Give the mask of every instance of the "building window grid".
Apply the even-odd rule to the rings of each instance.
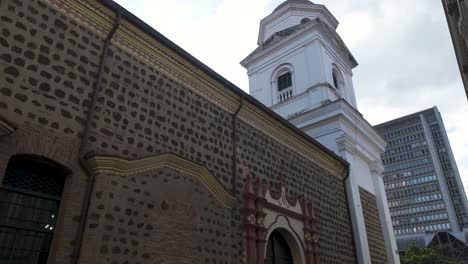
[[[407,136],[394,139],[387,142],[390,148],[391,147],[392,147],[404,144],[418,140],[424,138],[424,133],[421,132],[421,133],[412,134]]]
[[[388,192],[387,197],[389,203],[392,202],[405,199],[411,199],[427,195],[431,195],[440,190],[440,188],[438,184],[427,184],[425,185],[413,186],[413,188],[402,189],[402,190],[398,189],[391,191]]]
[[[427,175],[429,176],[425,176],[408,179],[396,181],[391,183],[385,184],[385,189],[387,190],[391,190],[396,188],[399,189],[403,187],[418,185],[418,186],[423,185],[429,183],[436,182],[437,180],[437,176],[435,175]]]
[[[399,130],[394,130],[385,134],[384,137],[386,140],[397,137],[411,133],[418,132],[422,131],[422,126],[419,122],[419,124],[413,126],[397,129]]]
[[[401,162],[397,164],[385,166],[385,172],[383,173],[387,174],[391,172],[405,170],[410,169],[408,168],[418,167],[431,163],[432,163],[432,159],[429,157],[425,157],[427,158],[418,159],[410,161],[402,162]]]
[[[397,218],[399,217],[392,218],[392,223],[395,225],[403,225],[408,223],[408,222],[412,223],[417,222],[426,222],[443,220],[447,220],[449,215],[445,212],[437,212],[439,213],[429,214],[418,214],[410,215],[414,217],[408,218]]]
[[[443,172],[447,182],[454,205],[458,222],[462,225],[468,224],[467,218],[467,214],[466,210],[463,205],[462,199],[463,199],[459,192],[458,187],[456,183],[455,175],[453,171],[453,167],[448,154],[445,147],[445,144],[439,124],[435,122],[430,125],[431,133],[435,143],[438,157],[442,167]]]
[[[401,207],[410,205],[415,204],[419,204],[431,202],[439,200],[442,200],[442,195],[439,193],[434,193],[436,194],[425,195],[414,197],[397,200],[391,201],[388,202],[390,208]]]
[[[413,217],[409,218],[395,219],[392,218],[392,223],[395,228],[410,227],[411,227],[430,224],[437,224],[447,222],[448,218],[448,214],[444,212],[442,213],[433,214],[427,215],[417,215]]]
[[[421,214],[425,214],[428,212],[436,212],[441,211],[446,212],[445,209],[445,204],[440,202],[438,203],[426,205],[413,206],[406,208],[400,208],[394,209],[390,211],[391,218],[396,217],[403,216],[407,217],[407,215]]]
[[[402,181],[400,180],[405,179],[418,176],[422,176],[422,175],[426,176],[435,173],[434,170],[433,166],[425,166],[427,167],[422,167],[410,170],[392,174],[384,174],[384,181],[385,183]]]
[[[427,143],[424,138],[410,144],[394,146],[393,147],[389,146],[387,146],[386,151],[380,156],[383,158],[390,157],[390,156],[415,150],[417,150],[420,148],[427,147]]]
[[[430,153],[428,148],[420,148],[422,149],[414,150],[410,152],[409,151],[403,154],[388,156],[382,156],[382,161],[384,165],[405,161],[418,158],[421,157],[430,156]]]
[[[408,170],[410,168],[424,165],[426,163],[432,163],[432,159],[419,159],[415,161],[414,159],[422,156],[425,154],[430,157],[421,123],[410,127],[400,128],[384,134],[384,138],[388,141],[387,149],[381,156],[383,162],[386,166],[384,176],[385,187],[390,201],[399,206],[391,208],[390,212],[396,235],[423,232],[429,232],[452,229],[450,223],[447,223],[448,215],[444,203],[430,204],[435,202],[433,198],[442,199],[440,192],[434,196],[434,191],[440,190],[437,176],[433,174],[434,170],[433,166],[429,166]],[[447,182],[453,191],[457,187],[454,177],[453,168],[444,144],[444,140],[440,131],[439,123],[432,123],[430,127],[440,161],[445,175],[449,174]],[[419,195],[425,192],[431,193],[427,195]],[[423,205],[415,206],[409,202]],[[461,211],[458,207],[456,210]]]
[[[396,235],[400,235],[416,233],[429,232],[447,230],[451,230],[451,226],[450,223],[444,222],[446,223],[441,223],[429,225],[423,225],[412,227],[407,228],[395,229],[394,232]]]

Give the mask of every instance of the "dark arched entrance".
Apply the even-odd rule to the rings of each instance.
[[[21,155],[12,157],[9,162],[4,176],[0,186],[0,263],[11,264],[46,264],[55,228],[61,196],[67,171],[59,165],[51,161],[35,157]]]
[[[267,247],[267,259],[266,264],[293,264],[292,254],[287,242],[284,238],[279,231],[275,230],[271,234],[268,240]]]

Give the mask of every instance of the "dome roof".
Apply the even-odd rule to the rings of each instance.
[[[284,2],[280,4],[280,5],[275,8],[273,12],[275,12],[279,10],[288,4],[294,3],[295,4],[304,4],[313,5],[315,4],[307,0],[288,0]]]

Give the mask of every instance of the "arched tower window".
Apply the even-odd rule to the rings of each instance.
[[[302,19],[301,19],[300,23],[303,24],[310,22],[312,21],[308,18],[304,18]]]
[[[65,177],[68,173],[66,169],[51,161],[31,156],[21,155],[12,157],[9,162],[2,182],[0,186],[0,263],[23,263],[46,264],[56,224],[61,195],[62,195]]]
[[[267,245],[266,264],[293,264],[293,259],[291,251],[286,240],[279,231],[275,230],[271,234],[268,240]]]
[[[335,72],[332,73],[334,87],[337,88],[339,88],[338,81],[337,77]]]
[[[287,64],[280,66],[273,74],[272,79],[273,87],[273,94],[276,98],[273,103],[279,103],[284,101],[292,97],[294,93],[294,82],[293,69],[291,65]]]
[[[332,77],[334,89],[335,88],[339,90],[342,90],[344,83],[344,81],[340,71],[339,70],[336,66],[337,65],[334,65],[332,71]]]

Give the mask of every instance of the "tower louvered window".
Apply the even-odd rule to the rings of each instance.
[[[0,186],[0,263],[9,264],[46,264],[55,228],[59,206],[65,178],[65,171],[57,166],[43,160],[25,156],[16,156],[11,158]]]
[[[288,73],[283,74],[278,77],[278,91],[281,91],[288,88],[292,86],[292,79],[291,72],[286,72]]]
[[[339,88],[338,85],[338,80],[336,76],[336,73],[333,73],[332,75],[333,79],[333,83],[335,88]]]

